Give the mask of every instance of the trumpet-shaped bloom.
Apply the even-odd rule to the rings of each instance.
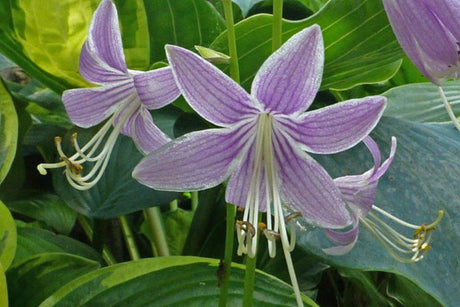
[[[392,138],[391,148],[389,158],[382,163],[379,148],[372,138],[366,137],[363,141],[372,154],[374,161],[374,167],[362,174],[345,176],[334,179],[334,182],[341,192],[352,213],[353,223],[350,230],[342,232],[329,229],[325,229],[326,234],[332,241],[339,245],[323,250],[329,254],[340,255],[349,252],[355,244],[358,238],[360,222],[370,231],[388,252],[395,258],[400,261],[407,262],[414,262],[422,259],[424,253],[430,248],[429,243],[431,239],[432,232],[440,221],[442,217],[442,210],[436,221],[429,225],[413,225],[402,220],[375,206],[374,201],[379,178],[384,175],[391,164],[394,158],[396,150],[396,137]],[[381,217],[385,217],[389,219],[394,223],[413,230],[414,234],[413,238],[408,238],[384,222]]]
[[[435,84],[440,85],[442,80],[450,78],[457,78],[460,71],[459,59],[460,25],[460,6],[457,0],[445,0],[441,1],[423,0],[407,0],[403,1],[393,0],[383,0],[384,6],[392,27],[400,44],[408,56],[423,74],[426,77]]]
[[[394,32],[400,44],[410,59],[426,78],[438,86],[438,89],[447,112],[455,126],[460,132],[460,123],[447,100],[441,86],[443,80],[454,78],[458,78],[460,71],[460,5],[458,0],[444,0],[440,1],[426,0],[383,0],[384,7]]]
[[[272,233],[279,234],[286,254],[292,245],[288,242],[283,213],[283,204],[301,213],[310,223],[329,228],[342,228],[352,222],[339,190],[323,167],[305,152],[324,154],[340,152],[357,144],[374,128],[381,116],[386,102],[383,96],[375,96],[343,102],[321,109],[304,113],[311,104],[320,86],[324,57],[323,42],[319,26],[315,25],[296,34],[266,60],[255,76],[250,94],[214,66],[188,50],[175,46],[166,46],[168,59],[181,92],[192,108],[207,120],[220,128],[189,133],[169,143],[145,157],[134,170],[133,175],[140,183],[156,189],[177,191],[200,190],[215,186],[229,178],[226,194],[226,201],[244,208],[243,221],[238,223],[239,253],[255,254],[259,211],[267,212],[266,235],[270,239]],[[274,241],[269,239],[270,254],[274,257]]]
[[[100,179],[108,162],[111,152],[119,133],[132,137],[136,145],[142,152],[147,153],[167,143],[169,139],[153,122],[152,117],[148,110],[161,108],[176,99],[180,94],[170,68],[168,67],[146,72],[129,70],[125,62],[116,6],[109,0],[103,0],[97,9],[90,25],[88,37],[82,48],[79,65],[81,75],[88,81],[100,85],[97,87],[66,90],[62,98],[67,112],[73,123],[81,127],[89,127],[94,126],[109,118],[96,135],[84,146],[80,148],[75,134],[71,140],[77,152],[72,157],[67,157],[61,149],[61,140],[58,136],[55,141],[62,163],[41,164],[37,167],[41,174],[46,174],[46,168],[66,167],[66,176],[70,184],[76,188],[83,190],[91,188]],[[83,176],[82,171],[84,162],[95,162],[93,168]],[[114,129],[108,134],[112,125]]]

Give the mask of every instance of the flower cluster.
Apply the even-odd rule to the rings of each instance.
[[[325,253],[340,254],[348,252],[357,242],[360,223],[367,227],[393,256],[402,261],[418,261],[429,248],[431,234],[443,213],[433,224],[418,226],[403,222],[373,204],[378,181],[391,164],[396,152],[396,139],[392,138],[389,158],[382,163],[378,146],[368,135],[378,123],[386,104],[386,97],[374,96],[344,101],[321,109],[308,111],[320,87],[324,62],[324,47],[320,27],[316,25],[306,28],[294,35],[266,60],[257,73],[249,93],[220,70],[193,52],[177,46],[166,45],[166,53],[170,66],[146,72],[129,70],[125,62],[116,9],[111,0],[104,0],[95,13],[80,58],[80,71],[83,77],[98,87],[68,90],[63,95],[63,102],[71,120],[80,127],[94,126],[106,120],[100,129],[88,143],[81,147],[75,134],[70,138],[77,153],[67,156],[62,149],[60,137],[55,139],[57,150],[62,161],[55,163],[45,163],[38,166],[40,173],[45,174],[47,169],[64,167],[67,180],[76,189],[85,190],[95,185],[104,173],[117,137],[121,133],[131,137],[136,145],[146,156],[133,171],[133,177],[146,186],[160,190],[179,191],[202,190],[227,182],[225,201],[245,209],[241,220],[236,221],[238,253],[255,257],[259,232],[267,238],[270,257],[275,257],[276,243],[280,239],[294,285],[295,276],[289,254],[295,246],[294,228],[288,237],[286,212],[293,211],[311,224],[323,228],[327,235],[337,246],[325,249]],[[433,16],[431,5],[425,4],[418,16],[436,23],[437,37],[425,37],[417,34],[431,32],[409,26],[415,37],[399,36],[402,45],[428,78],[436,83],[443,76],[456,76],[458,69],[458,42],[453,39],[457,32],[446,32],[450,25],[437,22],[449,12],[445,3],[437,10],[439,16]],[[218,128],[189,133],[172,141],[156,127],[148,110],[161,108],[175,100],[181,94],[198,114]],[[348,149],[363,141],[372,154],[375,166],[364,174],[334,178],[309,154],[334,154]],[[388,0],[383,2],[396,29],[408,27],[397,6],[415,7],[415,1],[397,2]],[[408,238],[385,223],[377,213],[405,227],[415,229],[415,238]],[[438,40],[449,42],[440,54],[427,46]],[[260,212],[266,212],[265,223],[259,221]],[[84,165],[91,161],[92,169],[84,172]]]

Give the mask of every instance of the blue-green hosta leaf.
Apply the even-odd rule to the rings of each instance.
[[[87,216],[92,217],[105,219],[115,217],[150,207],[167,204],[177,196],[177,193],[160,191],[153,190],[142,185],[132,178],[131,173],[134,168],[143,156],[136,148],[131,139],[123,135],[119,135],[110,157],[110,160],[104,174],[96,185],[90,189],[85,191],[79,191],[70,186],[61,170],[56,170],[53,174],[53,180],[54,186],[59,195],[66,203],[69,206],[78,212]],[[95,129],[86,130],[78,129],[78,137],[82,144],[89,140],[87,136]],[[72,154],[75,152],[68,148],[63,149]],[[88,170],[90,165],[85,164],[82,166]]]
[[[344,90],[363,83],[377,83],[388,79],[394,75],[399,68],[403,54],[396,40],[389,24],[381,2],[368,0],[331,0],[316,14],[302,21],[283,21],[283,41],[287,40],[291,36],[304,28],[316,23],[321,26],[325,45],[325,65],[321,89],[331,89]],[[241,83],[248,90],[253,78],[261,64],[271,53],[271,40],[273,19],[271,15],[255,15],[238,23],[235,27],[240,68]],[[228,54],[227,39],[225,31],[212,43],[211,48]]]
[[[177,306],[190,305],[217,306],[219,298],[219,292],[217,272],[219,260],[215,259],[192,257],[157,257],[159,258],[144,259],[115,265],[95,271],[82,276],[65,285],[43,302],[41,307],[56,306],[77,306],[84,305],[103,306],[115,304],[121,306]],[[257,271],[254,295],[254,306],[297,306],[291,287],[273,276]],[[232,271],[228,302],[228,306],[240,306],[242,302],[245,267],[238,264],[232,264]],[[306,306],[317,306],[312,300],[304,295],[303,299]]]
[[[164,48],[164,44],[172,44],[191,49],[196,45],[207,47],[225,28],[223,20],[216,10],[207,1],[201,0],[173,1],[148,1],[144,0],[150,35],[150,58],[152,63],[166,59]]]
[[[10,95],[9,94],[2,83],[0,81],[0,184],[8,173],[15,156],[18,136],[18,120],[14,105]]]
[[[422,290],[415,284],[402,276],[398,275],[392,275],[388,283],[386,291],[387,295],[398,301],[402,306],[420,306],[441,307],[442,305],[431,296]]]
[[[14,212],[22,214],[26,216],[43,222],[54,229],[59,233],[67,235],[72,229],[76,220],[76,212],[71,209],[57,196],[50,194],[44,194],[27,199],[23,199],[11,202],[8,203],[9,208]]]
[[[420,83],[404,85],[393,88],[383,94],[388,98],[388,104],[384,114],[388,116],[424,123],[433,122],[449,122],[451,121],[442,102],[440,94],[436,85],[428,83]],[[442,87],[449,102],[456,116],[460,118],[460,81],[445,82]]]
[[[16,225],[10,212],[6,206],[0,200],[0,265],[5,271],[9,267],[15,255],[17,246],[17,234]]]
[[[7,273],[9,298],[11,303],[10,306],[24,307],[28,306],[33,307],[38,306],[44,300],[65,284],[75,279],[80,276],[100,268],[100,263],[82,257],[64,253],[45,253],[33,256],[22,262],[10,268]]]
[[[65,253],[74,255],[100,262],[102,257],[92,248],[85,244],[64,235],[57,235],[54,233],[43,229],[27,227],[18,227],[17,232],[18,232],[17,249],[13,264],[13,266],[35,255],[47,253]]]
[[[458,278],[460,245],[453,242],[460,242],[460,199],[459,195],[460,183],[460,137],[452,124],[422,124],[384,117],[371,135],[379,144],[384,157],[388,156],[391,136],[398,137],[398,146],[395,158],[387,173],[380,179],[375,204],[381,208],[413,224],[431,223],[437,215],[438,210],[444,210],[444,218],[433,234],[432,247],[424,259],[417,263],[407,264],[399,262],[391,257],[363,226],[356,246],[349,254],[342,256],[326,256],[321,249],[332,245],[319,229],[313,230],[303,223],[300,224],[301,234],[298,240],[300,247],[320,257],[326,262],[333,265],[364,270],[380,270],[402,275],[415,283],[445,305],[454,306],[460,301],[460,282]],[[317,156],[318,161],[325,166],[333,177],[349,174],[358,174],[370,168],[372,164],[370,155],[364,146],[359,146],[344,153],[331,156]],[[409,230],[405,235],[412,236]]]

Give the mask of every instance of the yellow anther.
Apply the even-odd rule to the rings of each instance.
[[[64,156],[60,158],[66,162],[67,166],[72,173],[72,174],[76,175],[80,175],[82,170],[83,170],[83,166],[79,164],[75,163],[74,163],[69,159],[66,157]]]
[[[298,217],[302,217],[302,214],[299,212],[294,212],[292,213],[291,213],[285,217],[285,222],[286,224],[290,222],[292,220]]]
[[[269,241],[274,241],[280,239],[280,234],[278,232],[271,230],[265,229],[264,228],[263,233]]]
[[[263,230],[267,228],[266,224],[262,222],[258,222],[258,229]]]
[[[251,237],[255,237],[254,236],[256,232],[254,226],[250,223],[246,221],[244,221],[236,220],[236,226],[240,229],[251,235]]]
[[[76,132],[72,134],[70,138],[71,142],[74,143],[77,138],[77,133]]]

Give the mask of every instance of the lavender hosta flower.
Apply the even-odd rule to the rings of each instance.
[[[65,173],[68,181],[76,189],[85,190],[94,186],[101,177],[106,167],[118,135],[122,133],[132,138],[138,148],[144,153],[148,153],[168,142],[169,138],[154,124],[149,109],[158,109],[174,101],[180,94],[170,68],[168,67],[146,72],[129,70],[125,61],[117,13],[115,5],[110,0],[103,0],[97,9],[93,17],[89,30],[89,35],[82,48],[79,66],[81,75],[88,81],[99,85],[98,87],[68,90],[64,92],[62,99],[68,114],[73,123],[81,127],[89,127],[94,126],[109,118],[102,127],[87,144],[81,148],[77,141],[76,134],[72,136],[71,140],[76,150],[75,154],[69,157],[64,153],[61,147],[61,138],[56,137],[55,142],[62,162],[41,164],[37,167],[42,175],[47,173],[46,169],[65,167]],[[87,174],[82,172],[84,162],[95,162],[93,167]]]
[[[430,247],[429,243],[431,239],[432,233],[441,220],[443,215],[442,211],[439,212],[438,219],[433,223],[429,225],[414,225],[406,222],[396,217],[381,209],[374,204],[375,195],[379,178],[384,175],[394,158],[396,150],[396,137],[392,138],[390,154],[388,159],[381,163],[381,156],[378,146],[372,138],[366,137],[363,141],[372,154],[374,161],[374,167],[362,174],[345,176],[334,179],[334,182],[341,192],[353,215],[353,223],[351,229],[342,232],[329,229],[324,229],[327,235],[337,246],[331,247],[323,250],[328,254],[339,255],[345,254],[351,250],[357,241],[359,232],[359,224],[362,223],[375,237],[390,254],[396,259],[403,262],[415,262],[422,259],[424,254]],[[412,238],[407,237],[396,230],[382,220],[382,216],[401,226],[410,229],[415,232]]]
[[[208,121],[223,128],[211,129],[190,133],[169,143],[145,157],[134,169],[133,175],[139,182],[155,189],[177,191],[201,190],[215,186],[229,178],[226,194],[226,201],[244,208],[243,221],[236,223],[239,242],[239,253],[247,253],[251,257],[255,256],[259,212],[267,212],[266,234],[268,239],[270,255],[275,256],[275,233],[280,237],[293,285],[296,284],[289,251],[291,247],[285,227],[283,204],[299,212],[312,224],[330,228],[342,228],[352,222],[339,190],[323,167],[304,151],[323,154],[340,152],[357,144],[374,128],[381,116],[386,102],[385,97],[376,96],[346,101],[321,109],[304,113],[311,104],[320,86],[324,59],[324,48],[320,27],[316,25],[298,32],[266,60],[255,76],[250,94],[217,68],[190,51],[176,46],[166,46],[167,56],[180,90],[192,108]]]
[[[400,44],[407,55],[424,76],[437,85],[444,104],[449,115],[458,130],[460,130],[460,125],[445,97],[441,86],[443,81],[449,79],[459,77],[460,69],[460,4],[458,0],[444,0],[440,1],[426,0],[383,0],[384,7],[393,30]]]

